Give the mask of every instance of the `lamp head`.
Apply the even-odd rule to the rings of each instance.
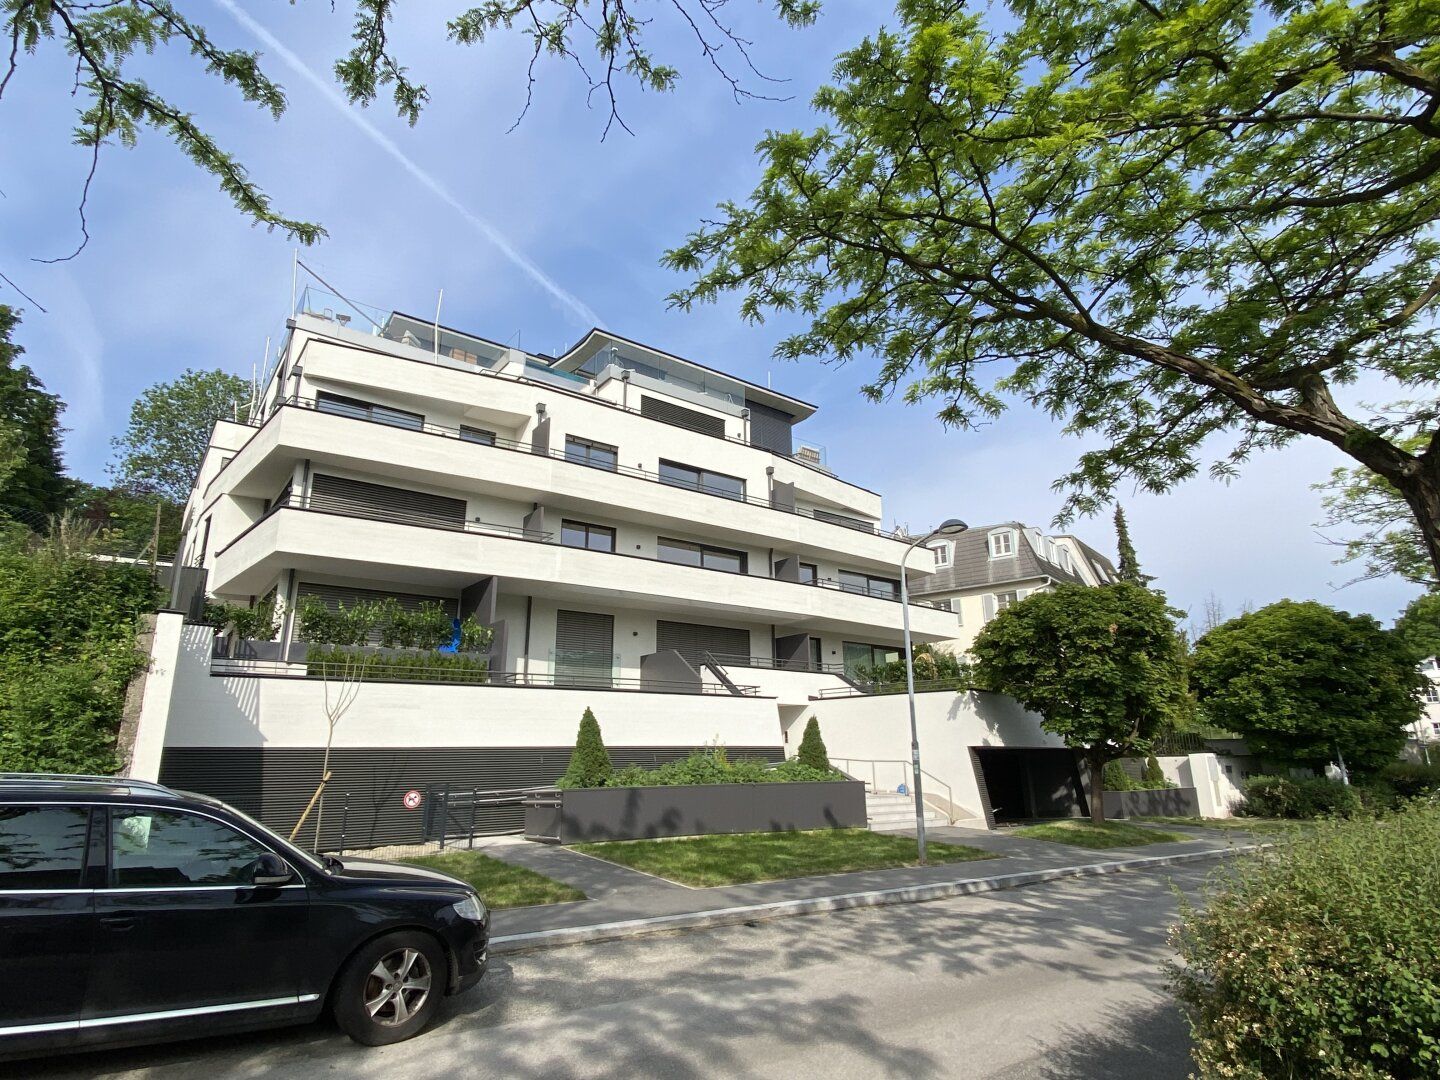
[[[958,535],[968,530],[968,525],[961,520],[952,518],[944,521],[931,532],[927,538]]]

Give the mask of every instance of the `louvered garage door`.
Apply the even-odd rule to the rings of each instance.
[[[557,614],[554,666],[556,682],[571,685],[610,686],[614,673],[613,616],[606,614],[558,609]]]
[[[642,395],[641,404],[642,415],[674,425],[716,436],[723,436],[725,432],[724,419],[672,404],[667,401]]]
[[[748,658],[750,654],[750,633],[747,629],[664,621],[657,621],[657,651],[675,650],[693,665],[704,664],[707,652],[719,658]]]
[[[464,500],[407,490],[400,488],[320,474],[313,476],[310,504],[313,508],[400,521],[411,521],[421,524],[463,527],[466,515],[466,504]]]

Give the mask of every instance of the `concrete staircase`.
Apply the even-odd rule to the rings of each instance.
[[[915,828],[915,807],[912,795],[892,792],[866,792],[867,825],[872,831],[894,831]],[[925,820],[928,827],[946,826],[950,823],[942,811],[927,803],[925,809]]]

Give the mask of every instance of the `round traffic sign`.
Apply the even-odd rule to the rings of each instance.
[[[403,797],[403,804],[406,809],[411,810],[415,810],[421,805],[422,799],[422,794],[417,790],[411,789],[406,792]]]

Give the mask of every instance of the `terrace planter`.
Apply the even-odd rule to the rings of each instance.
[[[1106,818],[1124,818],[1134,816],[1152,816],[1199,817],[1200,813],[1196,788],[1181,787],[1149,790],[1104,791],[1104,814]]]
[[[528,839],[547,842],[570,843],[732,833],[866,827],[865,786],[860,781],[831,781],[577,789],[540,793],[526,799],[525,833]]]

